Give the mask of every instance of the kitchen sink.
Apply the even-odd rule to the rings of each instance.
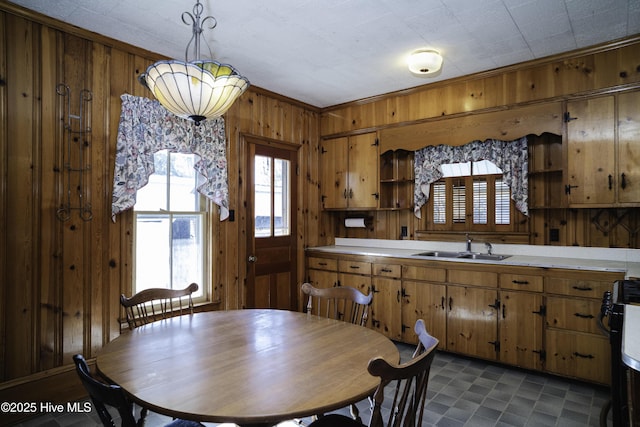
[[[421,256],[439,258],[454,258],[469,259],[486,260],[501,261],[511,256],[509,255],[491,254],[487,254],[471,252],[460,252],[438,251],[428,251],[414,254],[414,256]]]

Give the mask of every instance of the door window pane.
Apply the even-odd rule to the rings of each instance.
[[[274,236],[284,236],[290,234],[290,162],[287,160],[275,158],[274,163],[275,170],[274,173]]]
[[[255,178],[254,191],[254,233],[256,237],[262,237],[271,236],[272,218],[272,166],[271,157],[256,155],[254,163],[254,174]]]

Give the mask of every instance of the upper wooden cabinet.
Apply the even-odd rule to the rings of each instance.
[[[321,169],[321,186],[323,209],[376,209],[378,205],[378,142],[376,133],[365,134],[324,140],[322,144]]]
[[[567,127],[567,190],[569,206],[578,206],[583,205],[597,207],[636,205],[640,204],[640,149],[638,138],[640,130],[640,92],[630,92],[619,94],[568,102],[566,115]]]

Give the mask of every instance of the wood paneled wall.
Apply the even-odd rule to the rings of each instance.
[[[152,97],[137,81],[137,75],[160,56],[64,24],[0,1],[0,268],[2,275],[0,291],[0,400],[63,401],[82,393],[79,382],[63,387],[42,387],[46,384],[75,381],[71,356],[81,352],[90,360],[105,343],[120,334],[120,294],[131,292],[133,215],[130,210],[111,220],[111,193],[116,141],[122,93]],[[239,163],[244,153],[243,135],[252,135],[298,145],[300,162],[299,187],[305,189],[297,207],[299,230],[299,265],[304,265],[304,247],[326,243],[320,230],[318,158],[319,111],[309,106],[252,86],[226,115],[229,169],[230,208],[235,210],[235,221],[214,222],[212,263],[214,272],[214,293],[219,299],[205,309],[240,308],[244,306],[245,255],[244,250],[244,202],[241,191],[244,172]],[[83,174],[85,201],[91,204],[92,218],[86,221],[73,209],[68,220],[60,221],[55,212],[66,203],[67,192],[65,110],[67,101],[55,92],[60,83],[69,86],[70,114],[79,115],[81,90],[90,90],[92,99],[83,113],[90,114],[91,133],[72,136],[72,163],[79,161],[78,144],[83,146],[85,163],[90,166]],[[71,206],[81,206],[76,178],[72,177]],[[297,274],[302,281],[303,269]]]
[[[640,84],[640,35],[624,40],[474,75],[435,83],[420,87],[324,109],[321,116],[321,138],[342,136],[378,130],[382,138],[381,147],[415,149],[422,135],[429,132],[437,137],[436,143],[446,143],[447,134],[451,135],[451,144],[460,145],[459,135],[471,135],[470,129],[477,129],[488,137],[495,137],[488,126],[494,116],[501,117],[511,110],[534,110],[544,114],[545,106],[549,106],[549,112],[568,99],[638,88]],[[532,211],[529,220],[529,244],[563,245],[640,248],[638,238],[639,208],[621,209],[553,209]],[[408,226],[410,238],[415,238],[415,232],[426,228],[408,211],[361,213],[373,217],[372,226],[366,229],[347,229],[343,226],[345,214],[335,213],[324,213],[336,237],[399,239],[401,226]],[[534,125],[529,131],[519,122],[504,133],[515,138],[542,130]],[[559,230],[559,239],[551,242],[548,231],[553,228]],[[494,132],[500,133],[505,123],[496,122]],[[458,132],[452,123],[469,126]],[[559,118],[557,129],[564,128]],[[529,115],[521,121],[533,120]],[[460,236],[451,236],[451,240],[458,240]],[[547,126],[541,131],[551,131]]]

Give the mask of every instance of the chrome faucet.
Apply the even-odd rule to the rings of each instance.
[[[487,251],[487,254],[490,255],[492,254],[492,246],[490,242],[485,242],[484,244]]]
[[[472,239],[470,237],[469,233],[466,233],[466,252],[471,252],[471,245]]]

